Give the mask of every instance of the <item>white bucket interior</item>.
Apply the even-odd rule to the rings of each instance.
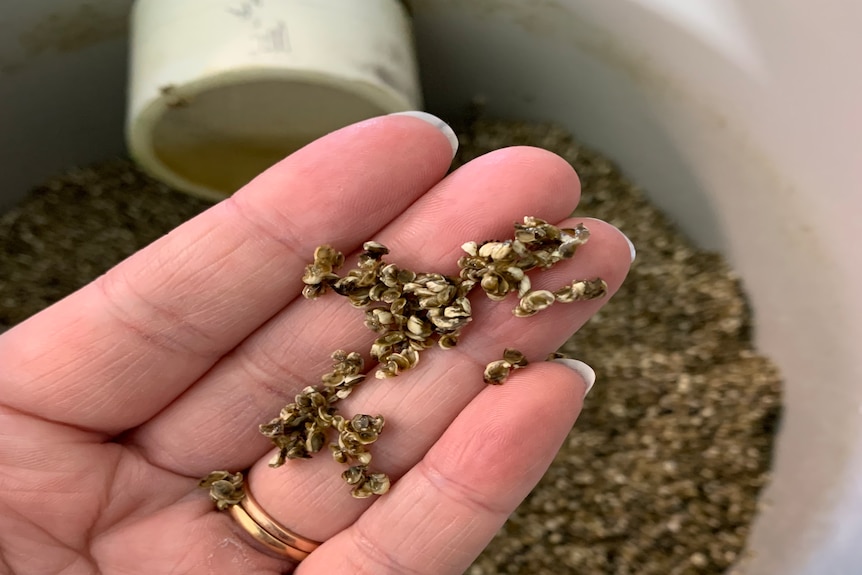
[[[533,0],[413,0],[427,109],[447,119],[461,114],[471,98],[483,97],[492,116],[556,121],[572,130],[581,140],[611,155],[699,245],[723,251],[741,275],[754,307],[758,345],[780,365],[786,379],[785,412],[777,450],[774,479],[750,544],[755,553],[747,574],[829,575],[858,573],[862,562],[862,357],[862,299],[857,294],[862,274],[854,233],[862,199],[862,81],[856,56],[862,52],[862,4],[847,1],[761,3],[738,0]],[[128,0],[100,3],[81,0],[31,0],[5,7],[0,28],[0,209],[10,206],[33,184],[62,169],[123,153]],[[243,3],[218,0],[214,5]]]

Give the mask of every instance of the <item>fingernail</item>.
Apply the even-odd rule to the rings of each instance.
[[[631,258],[631,262],[634,262],[636,257],[636,249],[633,243],[628,237],[628,236],[621,231],[620,232],[628,243],[630,250]]]
[[[631,259],[631,262],[634,262],[636,255],[636,249],[633,243],[626,234],[622,232],[619,228],[614,227],[620,234],[625,239],[629,246]]]
[[[633,243],[626,234],[622,232],[619,228],[602,220],[598,220],[595,218],[584,218],[584,220],[593,220],[609,225],[614,229],[624,238],[627,243],[629,247],[630,253],[630,261],[634,262],[636,255],[636,249]]]
[[[587,364],[581,361],[569,358],[558,358],[551,360],[561,364],[571,369],[580,375],[586,385],[585,396],[587,395],[593,386],[596,380],[596,375],[594,370]]]
[[[454,131],[446,122],[434,115],[423,111],[406,111],[389,114],[392,115],[399,115],[413,117],[426,122],[439,130],[447,139],[452,149],[452,157],[457,152],[459,144],[458,139]]]

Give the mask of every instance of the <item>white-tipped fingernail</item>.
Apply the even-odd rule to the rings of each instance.
[[[615,226],[611,226],[627,241],[630,251],[631,262],[634,262],[636,255],[636,249],[633,243],[624,232]]]
[[[631,258],[631,262],[634,262],[636,257],[636,249],[632,241],[628,237],[628,236],[620,231],[620,232],[626,240],[629,246],[630,250]]]
[[[630,251],[631,262],[634,262],[636,255],[636,249],[633,243],[627,235],[618,228],[613,226],[620,234],[624,238],[628,244]]]
[[[452,157],[457,152],[459,145],[458,138],[454,131],[446,122],[434,115],[423,111],[406,111],[389,114],[392,115],[399,115],[413,117],[432,125],[440,131],[447,139],[452,149]]]
[[[629,247],[630,253],[630,261],[634,262],[636,255],[636,249],[633,243],[629,237],[621,230],[615,226],[606,222],[592,218],[585,218],[585,220],[594,220],[600,222],[600,223],[609,225],[613,228],[624,238],[627,243]]]
[[[569,358],[558,358],[551,360],[561,364],[571,369],[580,375],[586,385],[585,396],[587,395],[593,386],[596,380],[596,375],[594,370],[587,364],[581,361]]]

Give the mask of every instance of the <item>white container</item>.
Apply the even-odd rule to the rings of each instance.
[[[136,0],[131,19],[131,56],[127,137],[132,156],[152,175],[182,190],[216,200],[225,197],[284,156],[324,134],[354,122],[382,114],[422,107],[409,16],[400,0],[253,0]]]
[[[774,477],[750,543],[754,554],[746,575],[855,575],[862,572],[862,309],[858,214],[862,211],[862,77],[857,60],[862,51],[862,5],[853,0],[759,2],[724,0],[482,0],[413,0],[413,14],[428,110],[448,118],[461,113],[470,98],[485,95],[491,112],[514,117],[556,120],[573,130],[579,138],[612,155],[701,246],[722,250],[741,274],[754,308],[758,346],[778,362],[786,378],[786,410],[779,438]],[[34,183],[66,166],[121,153],[126,41],[110,23],[130,6],[129,0],[94,4],[86,0],[32,0],[7,7],[0,25],[0,167],[5,179],[0,198],[7,205]],[[79,39],[74,48],[52,36],[28,48],[17,40],[58,20],[70,29],[59,37]]]

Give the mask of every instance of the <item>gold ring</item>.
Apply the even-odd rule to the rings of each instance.
[[[263,510],[246,488],[246,494],[240,504],[247,513],[257,524],[274,537],[286,545],[301,552],[310,553],[318,547],[320,543],[304,538],[284,527],[277,522]]]
[[[281,556],[287,557],[298,562],[303,560],[321,544],[302,537],[282,526],[264,511],[252,497],[246,484],[244,496],[239,504],[230,506],[229,511],[234,520],[258,542],[271,551]]]

